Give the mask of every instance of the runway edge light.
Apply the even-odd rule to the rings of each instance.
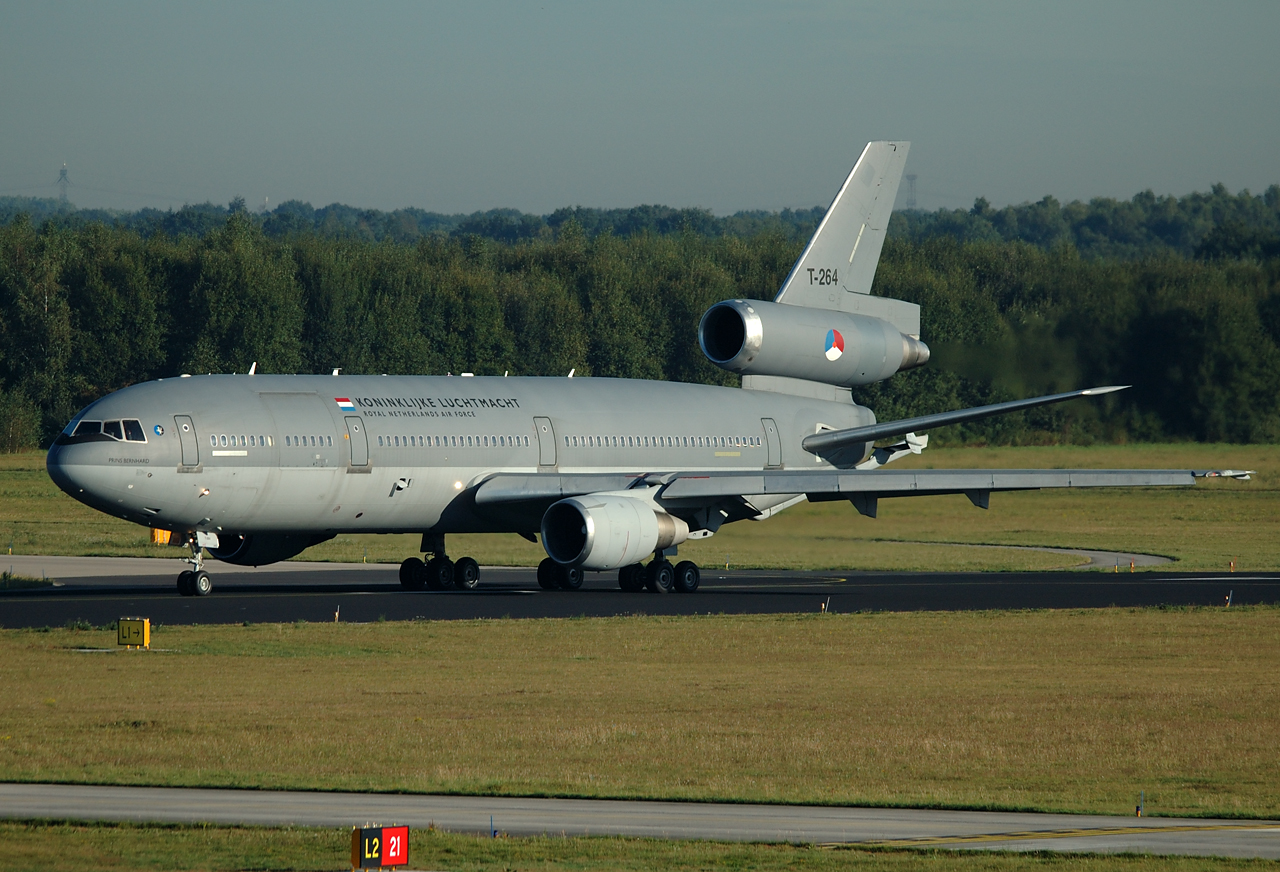
[[[138,617],[120,617],[117,623],[118,631],[117,641],[119,646],[131,648],[149,649],[150,637],[150,618]]]
[[[406,865],[408,861],[408,840],[409,828],[405,826],[389,827],[367,826],[352,828],[351,863],[352,869],[382,868]]]

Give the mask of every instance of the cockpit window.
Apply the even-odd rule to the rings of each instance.
[[[81,421],[77,426],[73,435],[76,436],[83,436],[101,433],[101,422],[97,421]]]
[[[145,433],[140,422],[135,419],[127,419],[122,422],[126,441],[135,442],[146,442]]]
[[[105,421],[102,426],[102,432],[106,435],[119,440],[123,440],[123,435],[120,421]]]

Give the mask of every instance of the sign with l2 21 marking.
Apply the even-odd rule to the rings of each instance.
[[[408,826],[397,827],[366,827],[352,829],[351,864],[353,869],[364,868],[379,868],[399,866],[408,864]]]

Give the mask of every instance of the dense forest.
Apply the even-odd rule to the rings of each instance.
[[[504,210],[459,217],[408,210],[386,213],[294,203],[253,215],[239,202],[167,212],[89,213],[53,201],[0,199],[0,451],[48,442],[80,406],[133,382],[185,372],[244,372],[256,360],[259,372],[440,373],[618,376],[736,385],[737,379],[706,362],[694,335],[701,312],[720,298],[772,298],[824,210],[745,213],[719,218],[703,211],[645,207],[627,210],[565,209],[544,217]],[[1003,443],[1180,439],[1274,442],[1280,435],[1280,186],[1259,195],[1211,193],[1059,205],[1053,198],[996,211],[980,199],[971,210],[895,213],[873,292],[921,303],[924,337],[936,353],[930,365],[855,393],[884,419],[1093,384],[1133,384],[1135,389],[1094,404],[1076,403],[935,432],[935,440]]]

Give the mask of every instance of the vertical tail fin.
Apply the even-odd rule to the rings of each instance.
[[[869,143],[832,202],[823,219],[775,299],[778,303],[851,312],[860,310],[859,300],[849,298],[849,294],[866,295],[870,291],[909,148],[908,142],[877,141]]]

